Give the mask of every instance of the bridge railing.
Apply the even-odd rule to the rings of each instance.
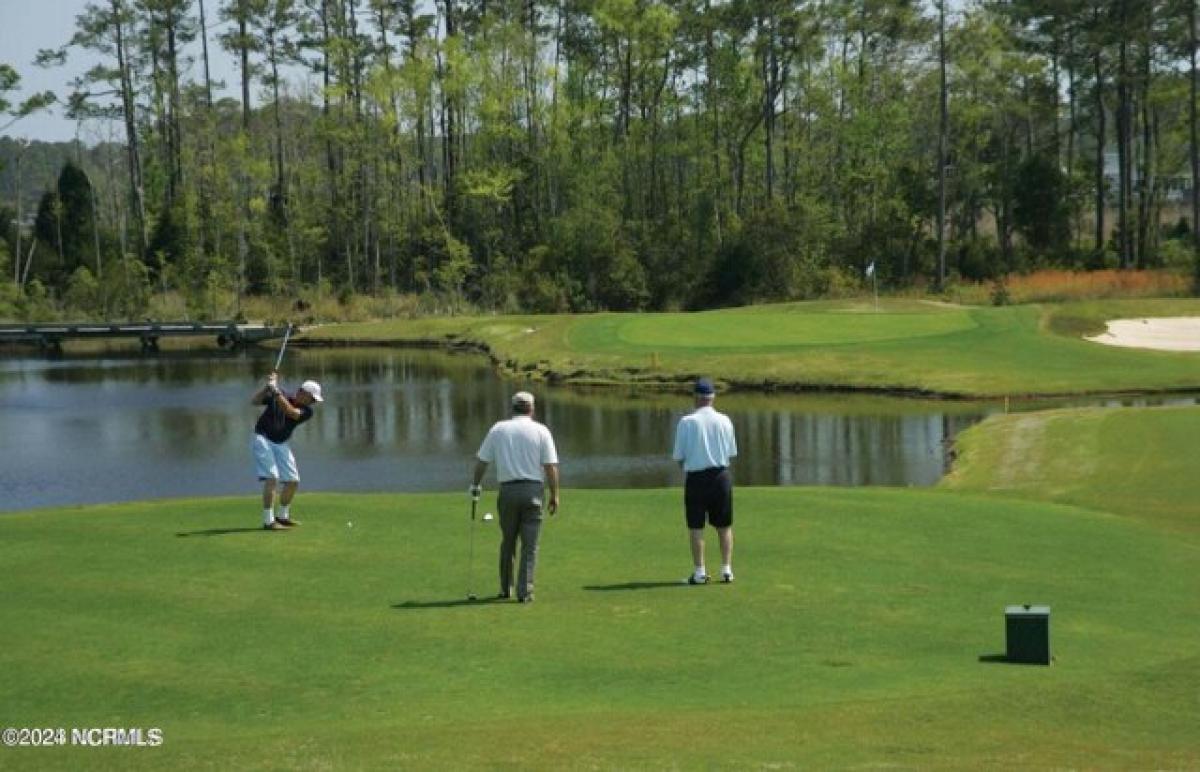
[[[138,323],[73,323],[0,324],[0,342],[33,342],[49,348],[60,349],[63,341],[69,339],[118,338],[139,338],[146,349],[157,349],[159,339],[165,337],[216,336],[218,345],[236,348],[260,341],[283,337],[287,328],[255,324],[242,324],[232,321],[206,322],[162,322],[149,321]]]

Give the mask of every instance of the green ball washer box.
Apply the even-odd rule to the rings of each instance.
[[[1015,605],[1005,607],[1006,633],[1006,659],[1010,662],[1047,665],[1051,664],[1051,655],[1049,633],[1050,606]]]

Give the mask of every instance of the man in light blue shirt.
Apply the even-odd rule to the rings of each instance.
[[[688,580],[689,584],[705,584],[709,580],[704,561],[704,529],[706,519],[717,530],[722,557],[721,579],[728,584],[733,581],[731,562],[733,534],[732,478],[728,468],[731,459],[738,454],[733,426],[729,418],[713,408],[715,388],[709,378],[700,378],[694,386],[695,410],[682,418],[677,426],[672,456],[681,466],[685,474],[685,516],[689,531],[694,570]]]

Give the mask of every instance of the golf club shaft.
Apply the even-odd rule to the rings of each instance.
[[[467,570],[467,596],[469,600],[473,594],[473,556],[474,526],[476,518],[477,499],[472,498],[471,511],[471,517],[468,525],[469,531],[469,548]]]
[[[285,332],[285,335],[278,354],[274,369],[275,371],[279,370],[290,335],[292,325],[289,323]]]

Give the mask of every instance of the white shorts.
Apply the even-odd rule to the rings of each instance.
[[[299,482],[298,470],[293,454],[288,444],[277,444],[270,441],[262,435],[254,433],[251,447],[255,462],[256,474],[259,480],[276,479],[285,482]]]

